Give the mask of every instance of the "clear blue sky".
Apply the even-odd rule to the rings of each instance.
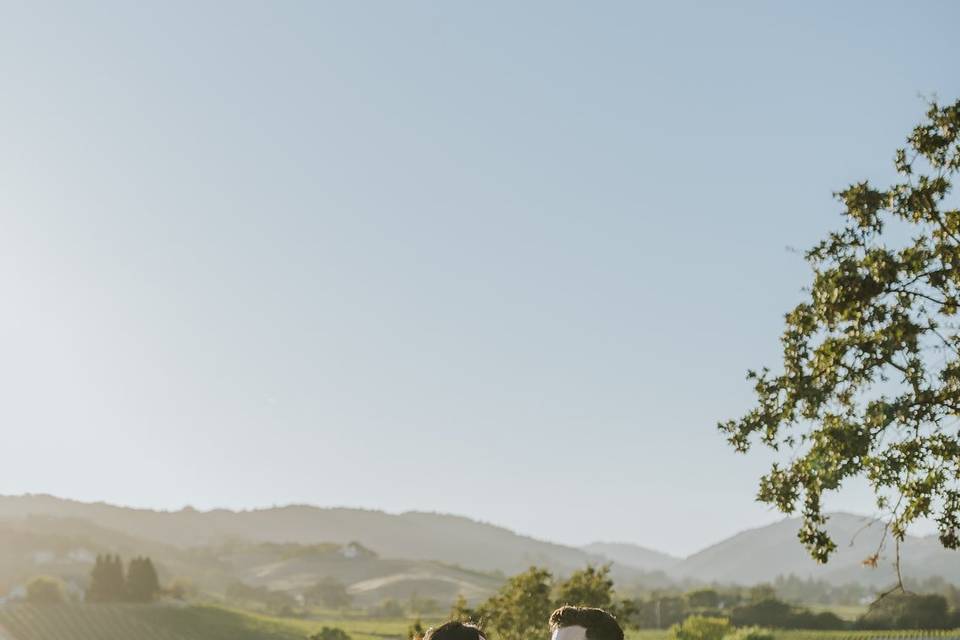
[[[775,362],[783,313],[800,298],[808,270],[792,247],[805,248],[840,222],[832,192],[857,179],[890,177],[893,152],[926,108],[920,94],[960,97],[960,5],[952,2],[658,3],[472,2],[115,2],[109,3],[5,3],[0,10],[0,390],[0,493],[35,492],[161,508],[253,507],[294,502],[460,513],[568,544],[615,538],[686,554],[732,532],[778,518],[751,498],[766,455],[735,456],[715,430],[716,421],[738,415],[751,401],[744,370]],[[867,495],[856,488],[831,506],[868,512]],[[583,516],[558,517],[558,504]]]

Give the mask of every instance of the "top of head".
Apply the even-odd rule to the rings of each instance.
[[[564,606],[554,611],[550,618],[550,627],[554,631],[553,640],[624,640],[623,630],[612,615],[601,609],[584,607]]]
[[[425,635],[424,640],[486,640],[486,638],[477,626],[469,623],[464,623],[457,621],[451,621],[434,628],[429,629]]]

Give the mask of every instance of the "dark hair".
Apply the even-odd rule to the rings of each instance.
[[[450,621],[434,628],[430,628],[424,636],[424,640],[487,640],[480,628],[473,624],[456,621]]]
[[[600,608],[579,607],[567,605],[559,608],[552,613],[549,620],[550,627],[554,630],[572,626],[580,626],[585,628],[588,640],[624,640],[623,630],[612,615]]]

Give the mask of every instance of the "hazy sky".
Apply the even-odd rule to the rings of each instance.
[[[718,3],[414,2],[4,3],[0,5],[0,493],[38,492],[158,508],[254,507],[295,502],[460,513],[568,544],[613,538],[686,554],[742,528],[778,519],[752,499],[766,455],[736,456],[715,429],[716,421],[738,415],[751,401],[744,370],[776,362],[783,312],[800,299],[808,268],[788,247],[806,248],[841,221],[830,193],[857,179],[890,177],[893,153],[926,108],[920,94],[960,97],[958,3]],[[855,489],[830,506],[868,512],[867,493]]]

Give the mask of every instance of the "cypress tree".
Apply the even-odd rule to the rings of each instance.
[[[108,555],[109,561],[107,565],[105,582],[106,586],[107,596],[106,600],[113,602],[122,601],[125,597],[125,583],[123,567],[123,562],[119,555],[115,555],[111,557]]]
[[[157,572],[150,558],[146,557],[135,557],[130,562],[127,576],[126,589],[127,597],[133,602],[151,602],[159,592],[160,586]]]
[[[85,599],[90,602],[97,602],[104,601],[105,587],[105,564],[104,557],[98,553],[94,566],[91,571],[91,581],[85,595]]]
[[[149,589],[148,592],[151,600],[159,594],[160,590],[160,586],[158,573],[152,561],[149,557],[144,557],[144,569],[146,577],[146,583]]]

